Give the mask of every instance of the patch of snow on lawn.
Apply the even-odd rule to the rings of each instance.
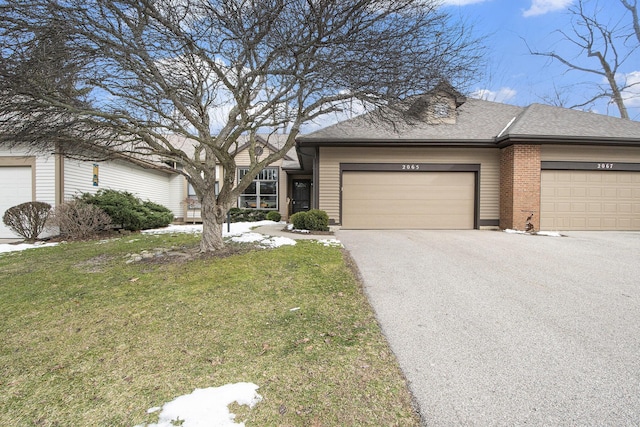
[[[257,233],[251,231],[255,228],[266,225],[278,224],[277,222],[265,220],[264,221],[231,223],[229,231],[226,223],[223,226],[223,237],[230,237],[233,242],[246,243],[258,243],[260,246],[273,248],[285,245],[296,245],[295,240],[284,237],[272,237]],[[167,227],[156,229],[142,231],[142,233],[153,234],[176,233],[202,233],[202,224],[188,225],[174,225],[172,224]]]
[[[277,224],[276,222],[265,220],[264,221],[248,222],[241,222],[231,223],[229,228],[226,223],[222,226],[223,233],[223,237],[240,235],[251,232],[252,229],[260,226],[267,225]],[[141,231],[141,233],[150,234],[186,233],[202,233],[202,224],[189,224],[179,225],[171,224],[166,227]]]
[[[242,234],[231,237],[232,242],[247,243],[257,243],[261,246],[274,248],[279,247],[285,245],[294,245],[296,244],[295,240],[289,238],[283,237],[270,237],[258,233],[249,232]]]
[[[239,405],[246,405],[252,408],[263,399],[257,392],[258,386],[253,383],[243,383],[229,384],[219,387],[214,387],[194,390],[191,394],[181,396],[165,404],[160,408],[152,408],[147,412],[151,413],[161,410],[158,424],[141,425],[135,427],[173,427],[177,425],[184,427],[220,427],[245,426],[244,421],[238,424],[234,422],[235,414],[231,414],[227,406],[236,401]]]
[[[324,239],[316,241],[321,244],[322,244],[327,247],[343,247],[342,243],[339,240],[335,239]]]
[[[20,251],[37,248],[56,246],[59,243],[45,243],[37,242],[33,244],[22,243],[18,244],[0,244],[0,253],[4,253]]]

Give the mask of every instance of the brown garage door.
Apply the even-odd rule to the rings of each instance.
[[[343,172],[342,215],[342,227],[352,229],[474,229],[475,174],[471,172],[417,172],[409,173],[387,172],[350,172]]]
[[[542,171],[541,196],[541,229],[546,230],[640,230],[640,173],[636,172],[592,171],[550,171]]]

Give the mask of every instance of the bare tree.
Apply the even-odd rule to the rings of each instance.
[[[443,78],[458,84],[474,76],[481,59],[480,47],[462,24],[456,24],[439,7],[435,0],[0,0],[1,81],[0,130],[3,140],[39,146],[55,142],[61,151],[77,153],[81,147],[104,148],[132,155],[152,155],[178,162],[201,202],[203,227],[201,251],[213,251],[223,247],[222,226],[227,210],[264,167],[283,157],[293,146],[302,124],[319,116],[339,110],[347,101],[357,99],[371,106],[391,105],[401,99],[430,89]],[[257,132],[287,130],[287,142],[270,155],[259,157]],[[249,139],[249,172],[236,181],[236,157],[239,138]],[[193,142],[196,150],[191,155],[167,135],[178,135]],[[211,118],[211,111],[225,111],[225,121],[216,128]],[[215,196],[216,163],[224,168],[219,194]]]
[[[624,6],[624,7],[628,9],[631,14],[632,24],[635,35],[640,44],[640,24],[638,12],[637,0],[633,0],[633,3],[629,0],[621,0],[621,2]]]
[[[558,30],[558,32],[574,51],[573,53],[560,53],[553,51],[546,52],[529,49],[531,54],[546,57],[561,63],[570,71],[577,71],[597,76],[598,82],[593,85],[597,87],[592,96],[573,107],[584,107],[591,104],[599,99],[606,99],[615,104],[621,118],[630,119],[623,94],[637,83],[627,81],[624,77],[622,70],[630,58],[637,58],[637,51],[640,46],[640,36],[638,24],[636,1],[620,0],[629,11],[635,30],[629,30],[629,25],[625,22],[626,16],[622,16],[616,22],[605,22],[599,20],[602,10],[596,1],[593,8],[587,10],[588,5],[592,3],[587,0],[578,0],[577,4],[568,10],[571,17],[570,31]],[[638,36],[639,43],[628,42],[634,34]],[[598,80],[604,80],[607,84],[600,84]]]

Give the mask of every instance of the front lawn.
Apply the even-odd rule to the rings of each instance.
[[[232,404],[237,421],[252,426],[418,426],[404,380],[341,249],[310,241],[272,249],[250,250],[246,244],[230,244],[226,257],[193,257],[198,238],[187,234],[168,235],[136,235],[103,241],[81,242],[0,255],[0,426],[130,426],[158,422],[158,414],[146,411],[197,389],[241,382],[255,382],[263,399],[253,408]],[[159,255],[131,263],[143,250]],[[158,250],[173,248],[169,253]]]

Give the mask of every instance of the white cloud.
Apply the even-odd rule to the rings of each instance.
[[[542,15],[551,12],[561,10],[566,8],[573,3],[573,0],[532,0],[531,7],[523,12],[523,16],[526,17]]]
[[[622,95],[625,103],[628,108],[640,107],[640,71],[634,71],[623,76],[624,82],[626,83],[627,89],[623,91]]]
[[[473,98],[496,102],[505,102],[515,97],[517,93],[514,89],[507,87],[503,87],[496,91],[492,91],[488,89],[479,89],[471,93],[471,97]]]
[[[477,3],[481,3],[486,1],[488,0],[443,0],[442,3],[443,6],[461,6],[473,4]]]

